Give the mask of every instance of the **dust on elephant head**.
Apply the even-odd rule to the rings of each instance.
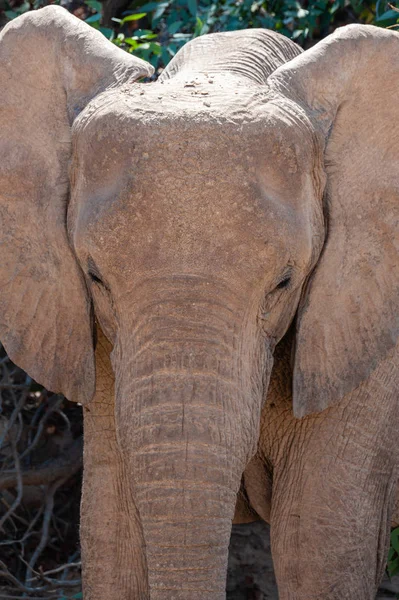
[[[153,72],[150,65],[120,50],[61,8],[49,7],[20,18],[6,27],[0,36],[1,199],[0,336],[11,358],[47,387],[87,405],[95,390],[93,313],[112,344],[121,445],[132,454],[136,482],[180,479],[180,456],[185,452],[185,478],[219,486],[217,494],[202,497],[210,515],[229,522],[243,469],[256,449],[260,411],[272,364],[274,347],[296,317],[293,387],[294,413],[300,417],[334,404],[365,379],[396,343],[399,329],[397,240],[398,204],[398,110],[394,95],[399,65],[399,35],[369,26],[347,26],[304,53],[293,43],[272,32],[257,30],[208,35],[188,43],[153,84],[132,83]],[[162,470],[154,457],[164,445],[170,453]],[[154,446],[153,457],[143,460],[140,449],[147,444]],[[225,557],[227,524],[220,525]],[[149,497],[138,504],[144,520]],[[30,54],[20,54],[22,39]]]

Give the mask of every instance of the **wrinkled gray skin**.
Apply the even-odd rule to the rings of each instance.
[[[225,597],[226,562],[232,521],[259,516],[271,522],[273,555],[281,600],[372,600],[384,567],[397,480],[399,273],[398,246],[399,35],[367,26],[347,26],[303,54],[295,44],[269,31],[255,30],[205,36],[185,45],[155,84],[132,83],[152,71],[150,66],[111,45],[98,33],[57,7],[49,7],[14,20],[0,35],[0,221],[1,227],[0,336],[12,359],[49,388],[85,405],[85,468],[81,526],[85,600],[219,600]],[[98,325],[95,351],[92,303]]]

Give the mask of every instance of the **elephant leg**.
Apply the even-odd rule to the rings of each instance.
[[[373,600],[383,575],[387,555],[394,484],[390,473],[378,477],[379,483],[363,474],[359,477],[354,466],[346,472],[343,464],[336,464],[332,455],[316,465],[313,457],[306,455],[288,462],[283,473],[276,474],[271,524],[272,551],[279,591],[279,600]]]
[[[144,545],[140,521],[132,496],[125,466],[116,439],[114,412],[114,380],[109,360],[110,344],[99,330],[99,338],[96,351],[96,365],[97,375],[96,394],[89,406],[84,408],[84,467],[83,490],[81,509],[81,537],[83,568],[83,587],[85,600],[145,600],[149,597]]]
[[[280,600],[374,600],[386,563],[390,528],[397,491],[397,433],[398,423],[397,392],[397,357],[392,355],[374,371],[367,381],[337,405],[321,413],[298,420],[293,417],[291,407],[289,367],[284,370],[284,362],[278,365],[273,375],[269,400],[262,418],[262,450],[271,460],[273,467],[273,480],[271,522],[272,550]]]

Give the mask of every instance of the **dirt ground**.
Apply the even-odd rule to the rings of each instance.
[[[269,527],[264,523],[259,522],[250,524],[233,526],[233,532],[231,537],[227,588],[227,600],[278,600],[278,593],[274,575],[270,549]],[[390,581],[387,577],[383,582],[378,593],[376,600],[391,600],[397,597],[399,590],[399,576]]]

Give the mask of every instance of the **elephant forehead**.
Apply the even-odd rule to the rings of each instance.
[[[81,121],[75,133],[73,177],[73,199],[71,213],[75,231],[75,244],[92,253],[104,246],[115,249],[119,265],[147,265],[151,263],[162,269],[171,264],[174,269],[193,270],[193,266],[227,270],[234,264],[235,268],[260,273],[266,263],[275,264],[277,269],[294,253],[296,261],[307,263],[311,252],[306,210],[302,209],[310,189],[301,165],[296,143],[273,126],[270,115],[252,113],[252,120],[247,116],[238,122],[219,113],[203,116],[202,112],[185,110],[186,105],[171,113],[164,113],[154,106],[139,112],[132,110],[137,106],[119,95],[104,97],[92,118]]]
[[[243,183],[257,180],[274,188],[279,187],[285,195],[297,196],[303,172],[311,170],[313,156],[311,140],[307,149],[305,137],[293,118],[269,101],[268,93],[258,85],[224,87],[216,92],[212,85],[212,92],[205,102],[197,90],[189,92],[184,88],[165,85],[136,87],[132,93],[123,93],[119,90],[105,93],[90,105],[74,125],[74,143],[76,162],[83,166],[86,181],[95,185],[101,180],[111,185],[123,165],[123,176],[134,176],[137,180],[141,174],[156,173],[163,181],[168,178],[178,185],[187,186],[187,179],[202,186],[206,180],[231,181],[233,176]]]

